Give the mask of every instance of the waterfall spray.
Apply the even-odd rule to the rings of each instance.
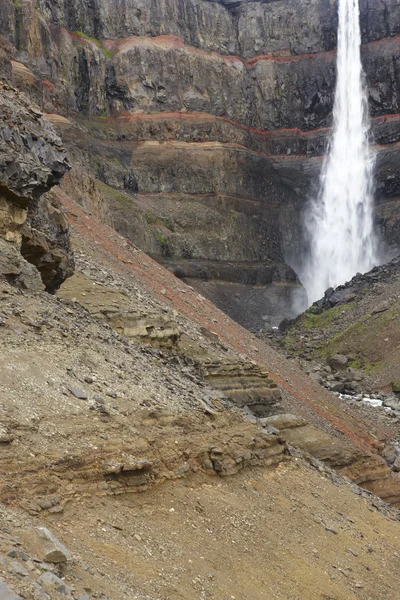
[[[352,278],[358,272],[366,272],[377,264],[377,243],[374,231],[373,216],[373,179],[374,157],[369,144],[369,115],[360,50],[361,44],[359,0],[339,0],[339,19],[336,92],[334,106],[334,132],[322,170],[319,196],[311,203],[306,225],[310,246],[310,258],[306,274],[303,278],[310,304],[322,297],[327,288],[336,287]]]

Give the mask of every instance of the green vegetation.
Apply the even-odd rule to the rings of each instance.
[[[353,368],[363,372],[367,375],[371,375],[376,372],[381,368],[381,362],[371,362],[366,359],[362,357],[357,357],[357,358],[349,362],[349,366]]]
[[[158,220],[158,218],[154,213],[150,212],[146,212],[145,214],[144,212],[144,217],[147,223],[151,226],[156,224]]]
[[[167,232],[175,232],[175,224],[171,217],[156,214],[152,212],[144,212],[144,217],[150,228],[152,233],[157,241],[160,245],[164,256],[172,258],[173,253],[169,245],[168,234]],[[162,233],[166,230],[166,236]]]
[[[157,215],[152,212],[147,212],[143,215],[146,221],[151,227],[158,224],[163,226],[172,232],[176,231],[175,230],[175,226],[174,222],[171,217],[161,215]]]
[[[310,329],[315,328],[325,328],[331,325],[335,321],[341,317],[342,313],[347,311],[354,307],[355,303],[351,301],[350,303],[342,305],[337,306],[319,314],[314,314],[311,308],[305,312],[300,322],[300,328]]]
[[[166,248],[167,244],[167,240],[166,239],[160,232],[156,231],[153,232],[155,237],[162,247],[163,249]]]
[[[172,218],[170,217],[160,216],[159,219],[166,228],[173,232],[175,231],[175,224]]]
[[[74,32],[77,35],[81,38],[86,40],[89,41],[97,46],[101,51],[104,55],[110,59],[112,59],[116,52],[114,51],[108,50],[108,49],[104,47],[103,43],[99,40],[93,37],[89,36],[85,34],[81,31],[78,30]]]
[[[353,302],[346,304],[337,306],[321,313],[315,313],[313,307],[307,310],[296,324],[293,330],[286,334],[283,344],[295,354],[301,352],[301,349],[296,350],[296,345],[299,340],[298,335],[302,330],[323,329],[327,328],[341,318],[342,314],[354,307],[355,303]],[[322,350],[315,351],[321,355],[325,352]]]
[[[329,356],[335,354],[352,354],[356,357],[349,362],[349,366],[367,375],[375,375],[385,370],[386,363],[384,338],[390,338],[393,321],[400,318],[400,302],[395,303],[387,310],[375,313],[371,312],[361,315],[357,309],[356,302],[337,306],[319,314],[311,308],[305,313],[300,318],[288,332],[284,339],[284,346],[294,355],[303,355],[304,345],[311,351],[309,355],[315,359],[324,361]],[[400,386],[400,380],[392,384]],[[312,343],[315,334],[316,344]],[[358,313],[359,318],[354,317]]]
[[[104,183],[99,180],[95,180],[98,186],[106,197],[120,205],[126,205],[131,204],[133,207],[132,199],[129,195],[114,188]]]
[[[360,319],[353,323],[343,331],[334,336],[329,342],[327,348],[327,352],[338,352],[338,346],[342,342],[350,341],[353,347],[357,344],[361,349],[370,347],[378,335],[382,334],[383,330],[394,317],[398,316],[396,311],[393,309],[375,316],[370,313],[365,315]]]

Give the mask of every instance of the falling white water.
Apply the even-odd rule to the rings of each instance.
[[[322,297],[326,289],[340,285],[351,279],[358,272],[366,272],[377,264],[377,245],[373,223],[373,177],[374,157],[369,144],[369,115],[360,50],[361,42],[359,5],[357,0],[339,0],[339,19],[336,92],[334,106],[334,132],[322,171],[318,198],[311,203],[311,208],[307,217],[307,229],[311,250],[307,273],[303,278],[310,304]]]

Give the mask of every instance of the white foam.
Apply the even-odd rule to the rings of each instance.
[[[344,400],[350,400],[354,401],[355,400],[364,402],[367,404],[371,405],[373,407],[382,407],[384,402],[380,399],[376,398],[372,398],[368,396],[355,395],[355,396],[350,395],[346,394],[339,394],[339,397]],[[390,408],[386,407],[384,407],[388,409],[386,410],[391,410]]]

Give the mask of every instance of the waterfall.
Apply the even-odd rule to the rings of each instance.
[[[336,287],[351,279],[358,272],[366,272],[377,264],[377,245],[373,221],[373,178],[374,156],[369,144],[369,119],[367,98],[360,50],[361,44],[359,0],[339,0],[339,19],[337,65],[337,80],[333,115],[334,131],[321,173],[319,195],[310,204],[306,227],[310,248],[309,262],[303,280],[310,304],[322,297],[327,288]]]

